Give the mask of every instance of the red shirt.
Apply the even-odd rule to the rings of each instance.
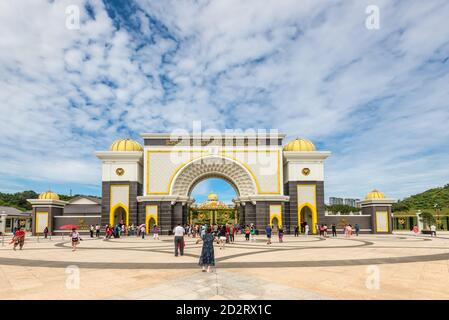
[[[15,236],[18,237],[24,238],[25,236],[25,232],[22,230],[18,230],[15,232]]]

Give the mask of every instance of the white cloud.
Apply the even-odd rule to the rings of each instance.
[[[370,1],[299,1],[294,0],[274,1],[149,1],[123,2],[138,9],[133,15],[117,8],[114,20],[109,17],[106,10],[111,4],[94,3],[95,20],[89,18],[81,1],[36,2],[31,1],[1,1],[0,6],[0,130],[0,175],[22,179],[36,179],[72,183],[99,184],[99,165],[93,150],[106,149],[115,138],[133,132],[164,131],[180,128],[191,129],[192,121],[203,120],[203,127],[232,128],[276,128],[292,137],[303,136],[312,139],[321,147],[335,152],[327,163],[327,195],[360,196],[375,186],[396,198],[448,182],[449,94],[447,89],[449,65],[449,29],[445,27],[449,13],[449,4],[445,0],[396,2],[376,1],[380,8],[380,31],[370,31],[365,28],[366,8]],[[80,30],[65,29],[65,6],[78,3],[82,12]],[[46,169],[50,162],[52,170]]]

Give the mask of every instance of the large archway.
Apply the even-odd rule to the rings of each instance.
[[[209,177],[215,177],[223,179],[229,182],[235,189],[239,197],[244,196],[251,196],[257,193],[256,183],[249,170],[235,160],[220,156],[207,156],[193,161],[187,164],[178,172],[174,178],[170,188],[170,194],[183,197],[189,197],[191,191],[197,183]]]

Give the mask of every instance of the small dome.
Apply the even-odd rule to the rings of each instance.
[[[131,139],[122,139],[114,141],[110,148],[110,151],[143,151],[143,149],[141,145],[137,142]]]
[[[39,199],[46,200],[60,200],[58,194],[55,193],[50,191],[46,191],[48,192],[43,192],[39,195]]]
[[[218,201],[218,195],[212,192],[208,195],[208,201]]]
[[[312,151],[316,151],[316,148],[314,144],[309,140],[308,139],[296,138],[296,139],[291,141],[284,146],[283,150],[286,151],[292,151],[299,152],[297,151],[303,152]]]
[[[366,200],[379,199],[385,199],[385,197],[384,193],[377,190],[374,190],[368,193],[367,194],[365,198]]]

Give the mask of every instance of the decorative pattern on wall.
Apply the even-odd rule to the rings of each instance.
[[[220,157],[207,157],[193,162],[185,167],[174,180],[171,193],[174,195],[187,196],[196,183],[208,177],[220,177],[229,181],[237,190],[236,190],[240,196],[247,196],[257,194],[255,184],[250,174],[241,166],[232,160]]]

